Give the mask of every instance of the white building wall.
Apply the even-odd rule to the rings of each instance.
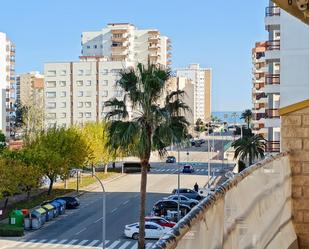
[[[281,83],[280,88],[281,94],[280,103],[280,107],[284,107],[305,100],[309,99],[309,26],[303,23],[294,17],[283,11],[281,13],[281,76]]]

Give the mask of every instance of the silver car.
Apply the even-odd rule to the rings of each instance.
[[[180,204],[186,205],[192,208],[193,207],[199,203],[199,201],[197,200],[191,199],[183,195],[181,195],[179,196],[180,200]],[[178,195],[171,195],[165,198],[164,199],[168,200],[172,200],[177,202],[178,200]]]

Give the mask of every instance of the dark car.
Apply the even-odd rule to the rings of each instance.
[[[80,204],[80,202],[78,198],[76,197],[72,197],[66,196],[64,197],[60,197],[55,199],[55,200],[60,199],[62,199],[66,201],[66,209],[73,209],[77,208]]]
[[[197,200],[193,199],[191,199],[183,195],[179,195],[180,203],[186,205],[190,206],[191,208],[198,204],[199,202]],[[163,199],[171,200],[175,200],[174,201],[178,202],[178,195],[171,195],[169,196]]]
[[[203,197],[197,192],[191,189],[184,188],[180,188],[179,191],[180,194],[185,196],[189,198],[190,199],[201,200]],[[178,194],[178,189],[174,189],[171,193],[175,195]]]
[[[194,171],[194,169],[192,165],[187,165],[189,164],[185,165],[184,165],[183,169],[183,173],[193,173]]]
[[[176,163],[176,158],[173,156],[168,156],[166,160],[166,163]]]
[[[159,200],[161,201],[156,202],[153,207],[153,210],[156,216],[168,215],[167,214],[167,212],[168,210],[173,211],[177,211],[178,205],[179,204],[175,201],[171,200]],[[180,204],[180,210],[183,215],[184,215],[189,212],[190,212],[191,208],[189,206],[182,204]]]

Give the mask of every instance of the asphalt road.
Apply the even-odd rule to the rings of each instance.
[[[21,242],[16,241],[0,240],[0,249],[9,248],[92,248],[99,247],[102,240],[102,194],[99,188],[80,197],[81,203],[80,208],[72,211],[68,211],[65,215],[45,224],[40,230],[32,232],[28,232]],[[139,207],[139,192],[140,174],[130,174],[111,182],[106,185],[107,197],[107,212],[106,229],[107,248],[112,249],[123,249],[136,248],[136,242],[123,236],[123,230],[125,225],[138,221]],[[170,194],[173,188],[177,188],[177,174],[162,174],[150,173],[148,177],[147,190],[146,213],[150,214],[153,204],[161,198]],[[192,188],[196,181],[201,186],[205,184],[208,178],[205,174],[196,175],[181,175],[181,187],[187,187]],[[147,241],[149,247],[156,241]]]

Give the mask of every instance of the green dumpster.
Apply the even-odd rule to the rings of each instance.
[[[23,222],[24,218],[23,214],[21,210],[13,210],[9,215],[9,224],[10,224],[17,227],[23,227]]]

